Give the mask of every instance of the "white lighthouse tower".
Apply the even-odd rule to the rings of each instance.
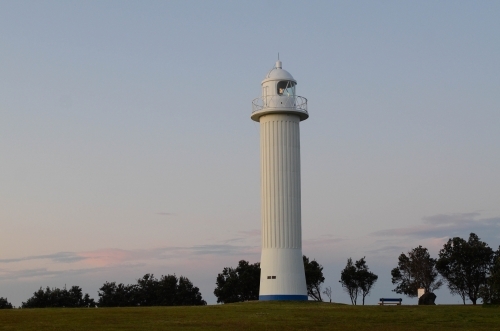
[[[262,238],[261,273],[259,300],[308,300],[302,254],[301,217],[300,147],[299,122],[308,118],[307,105],[307,99],[296,95],[296,87],[297,83],[290,73],[282,69],[282,61],[277,61],[275,66],[266,76],[262,83],[262,96],[253,100],[252,104],[253,108],[251,119],[260,123],[261,173],[261,216]]]

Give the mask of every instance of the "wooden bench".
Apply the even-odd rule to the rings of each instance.
[[[401,305],[402,299],[400,298],[379,298],[380,302],[378,303],[379,305],[390,304]]]

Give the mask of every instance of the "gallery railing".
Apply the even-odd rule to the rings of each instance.
[[[271,96],[264,96],[256,98],[252,101],[252,113],[265,109],[270,108],[270,109],[277,108],[290,108],[290,109],[302,111],[307,113],[307,99],[303,97],[299,96],[287,96],[273,95]]]

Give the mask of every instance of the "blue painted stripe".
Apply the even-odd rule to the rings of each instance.
[[[270,301],[274,300],[287,301],[307,301],[309,296],[305,295],[260,295],[259,298],[260,301]]]

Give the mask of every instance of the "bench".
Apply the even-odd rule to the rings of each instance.
[[[401,305],[402,299],[400,298],[379,298],[380,302],[378,303],[379,305],[390,304]]]

